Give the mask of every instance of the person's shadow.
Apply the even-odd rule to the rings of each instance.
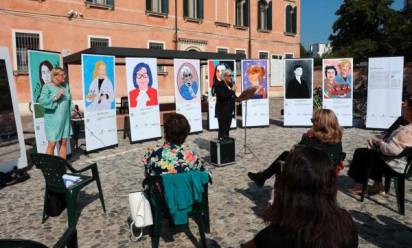
[[[255,203],[255,206],[251,208],[253,209],[255,215],[261,218],[263,218],[264,213],[266,209],[270,206],[270,203],[271,195],[273,191],[273,187],[271,186],[264,186],[261,188],[257,187],[253,182],[250,182],[247,189],[237,189],[236,187],[235,191],[245,196]]]
[[[354,210],[351,210],[350,212],[356,224],[359,236],[366,241],[379,247],[395,247],[399,248],[404,247],[411,247],[412,241],[412,228],[408,227],[397,220],[393,218],[387,216],[381,215],[377,215],[375,218],[366,213]]]

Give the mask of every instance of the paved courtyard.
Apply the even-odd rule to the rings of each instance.
[[[248,129],[248,145],[257,156],[258,161],[250,154],[237,159],[237,163],[226,167],[218,168],[208,164],[206,166],[213,174],[213,184],[209,186],[209,195],[211,231],[207,236],[210,247],[238,247],[241,243],[251,239],[265,224],[261,218],[263,211],[271,201],[274,179],[268,180],[263,188],[257,188],[247,177],[247,172],[261,170],[270,164],[282,151],[290,149],[300,138],[307,128],[283,128],[280,114],[281,100],[271,99],[271,123],[269,127]],[[146,236],[141,242],[130,242],[127,223],[128,210],[128,193],[142,189],[143,171],[142,159],[145,148],[159,144],[161,140],[147,142],[140,144],[131,144],[119,134],[119,147],[87,155],[77,155],[73,157],[75,167],[79,168],[95,160],[98,164],[107,210],[105,215],[99,201],[95,184],[89,185],[80,196],[80,204],[81,212],[77,227],[80,247],[150,247],[150,237]],[[397,213],[396,200],[393,189],[387,197],[373,196],[362,203],[358,201],[358,197],[350,194],[349,190],[353,182],[346,175],[347,168],[340,176],[338,181],[339,189],[338,198],[339,204],[350,212],[357,224],[361,247],[412,247],[412,183],[406,182],[406,215],[402,216]],[[33,168],[29,172],[31,178],[25,182],[4,188],[0,192],[0,238],[21,238],[39,241],[49,246],[53,245],[63,233],[67,225],[66,210],[58,217],[48,219],[45,224],[41,224],[44,192],[44,180],[39,170]],[[190,231],[176,233],[164,226],[159,247],[196,247],[199,239],[197,226],[190,220]],[[347,155],[346,166],[351,159],[355,148],[365,146],[367,139],[378,132],[364,129],[350,128],[344,130],[343,145]],[[199,152],[205,160],[209,160],[208,144],[209,140],[216,137],[218,133],[205,130],[201,133],[188,136],[187,144]],[[235,137],[238,152],[242,149],[244,130],[240,128],[231,131],[231,136]]]

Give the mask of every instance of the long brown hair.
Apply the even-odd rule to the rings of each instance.
[[[332,144],[336,144],[341,142],[343,131],[339,124],[338,120],[336,116],[332,110],[328,109],[320,109],[313,112],[312,122],[312,126],[311,130],[315,138],[316,138],[322,142]]]
[[[352,247],[353,242],[357,240],[356,229],[349,213],[339,207],[336,200],[337,194],[337,188],[336,184],[337,176],[334,168],[327,154],[320,150],[315,148],[304,146],[298,146],[290,152],[281,173],[276,180],[274,190],[274,198],[273,203],[268,209],[265,214],[265,220],[276,227],[286,231],[290,239],[295,243],[289,247],[322,248],[331,248]]]

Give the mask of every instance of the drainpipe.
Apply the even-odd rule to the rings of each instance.
[[[177,6],[178,8],[177,4],[177,0],[175,0],[175,50],[178,50],[178,13],[177,8],[178,10]]]
[[[248,10],[249,14],[248,12],[249,17],[248,19],[249,29],[248,46],[248,59],[251,59],[252,57],[252,52],[251,54],[252,47],[251,30],[252,29],[251,24],[251,17],[252,19],[251,10],[251,1],[253,0],[249,0],[248,3]]]

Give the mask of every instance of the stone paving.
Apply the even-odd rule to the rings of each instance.
[[[248,129],[248,145],[258,157],[258,161],[250,154],[238,159],[236,164],[218,168],[211,165],[205,165],[213,174],[213,184],[209,186],[209,196],[211,227],[211,233],[207,235],[209,247],[238,247],[241,243],[251,239],[265,224],[261,218],[262,213],[271,201],[274,179],[268,180],[263,188],[258,188],[247,179],[247,171],[259,171],[264,168],[283,151],[291,148],[300,138],[307,128],[283,128],[280,113],[281,99],[271,99],[271,123],[270,127]],[[128,212],[128,193],[142,189],[143,169],[141,160],[146,147],[157,145],[161,140],[132,145],[119,134],[119,147],[87,155],[77,155],[73,157],[75,167],[79,168],[92,161],[97,160],[107,209],[107,214],[103,213],[97,193],[97,188],[94,184],[87,186],[80,196],[80,204],[81,212],[77,227],[80,247],[150,247],[150,237],[146,235],[141,242],[130,242],[127,222]],[[372,196],[362,203],[348,191],[353,183],[346,175],[346,171],[339,176],[339,187],[338,200],[340,205],[350,211],[358,227],[360,242],[360,247],[412,247],[412,183],[406,182],[406,215],[402,216],[397,213],[396,200],[392,190],[388,197]],[[4,188],[0,192],[0,238],[21,238],[39,241],[49,246],[53,245],[63,233],[67,225],[66,210],[58,217],[50,218],[42,225],[41,220],[44,195],[44,180],[39,170],[32,168],[29,172],[31,178],[25,182]],[[189,231],[179,233],[164,226],[159,247],[198,247],[199,236],[197,226],[190,220]],[[355,148],[365,146],[366,140],[378,132],[357,128],[345,129],[343,140],[344,150],[347,154],[346,166],[351,158]],[[205,130],[201,133],[188,136],[187,144],[198,151],[205,160],[209,159],[208,145],[209,140],[216,137],[218,133]],[[244,130],[240,128],[231,131],[231,136],[235,137],[238,152],[242,149]]]

